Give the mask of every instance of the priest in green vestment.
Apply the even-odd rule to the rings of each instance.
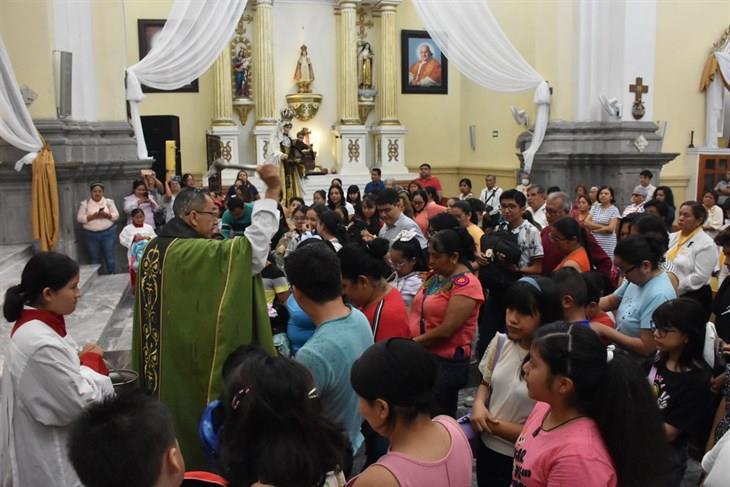
[[[142,388],[162,400],[173,413],[178,438],[189,471],[208,467],[197,431],[201,414],[209,402],[218,398],[222,388],[221,367],[227,356],[241,344],[258,344],[273,353],[272,337],[262,282],[259,274],[266,264],[271,238],[278,229],[279,215],[277,203],[281,188],[277,167],[264,164],[258,172],[268,187],[264,198],[255,202],[250,225],[243,236],[225,240],[211,240],[218,220],[218,209],[206,191],[185,190],[177,195],[174,205],[175,217],[160,230],[157,237],[149,243],[140,262],[136,291],[132,360]]]

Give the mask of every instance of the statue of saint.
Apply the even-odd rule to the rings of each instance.
[[[311,93],[311,85],[314,80],[314,74],[311,61],[309,57],[307,47],[305,44],[300,47],[300,54],[294,76],[298,89],[298,93]]]
[[[359,68],[359,88],[363,88],[368,89],[373,88],[372,68],[374,55],[373,54],[371,46],[369,42],[364,42],[358,54]]]
[[[239,46],[233,59],[232,60],[235,72],[235,79],[236,89],[235,91],[236,97],[249,98],[250,96],[250,84],[249,75],[251,63],[251,59],[250,56],[246,56],[244,50],[243,46]]]

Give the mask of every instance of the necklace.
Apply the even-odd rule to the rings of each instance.
[[[543,426],[545,421],[547,417],[547,413],[540,426],[537,428],[533,434],[533,436],[537,436],[540,431],[549,432],[553,431],[575,420],[585,417],[584,415],[578,415],[570,418],[550,428],[544,428]]]

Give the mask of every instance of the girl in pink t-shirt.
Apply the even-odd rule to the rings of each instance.
[[[664,485],[668,451],[661,418],[648,382],[641,369],[625,352],[606,348],[594,331],[582,325],[568,325],[562,322],[544,326],[538,331],[523,369],[529,396],[538,401],[516,442],[512,487],[558,486],[563,487],[599,487]]]
[[[349,482],[347,487],[472,487],[472,453],[467,438],[456,421],[446,416],[431,418],[430,411],[439,367],[433,354],[410,339],[393,338],[377,343],[366,350],[351,367],[351,384],[358,396],[360,412],[372,430],[388,439],[390,447],[387,453]]]

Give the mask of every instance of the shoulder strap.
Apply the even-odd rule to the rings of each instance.
[[[496,365],[498,361],[503,347],[505,342],[506,336],[507,335],[497,332],[498,340],[496,347],[495,356],[492,365],[492,370],[493,372],[496,367]]]
[[[649,373],[648,378],[650,384],[653,385],[656,378],[658,372],[657,365],[658,362],[660,357],[660,353],[661,352],[657,351],[655,358]]]
[[[384,297],[379,302],[376,309],[373,322],[373,338],[376,338],[384,305]]]

